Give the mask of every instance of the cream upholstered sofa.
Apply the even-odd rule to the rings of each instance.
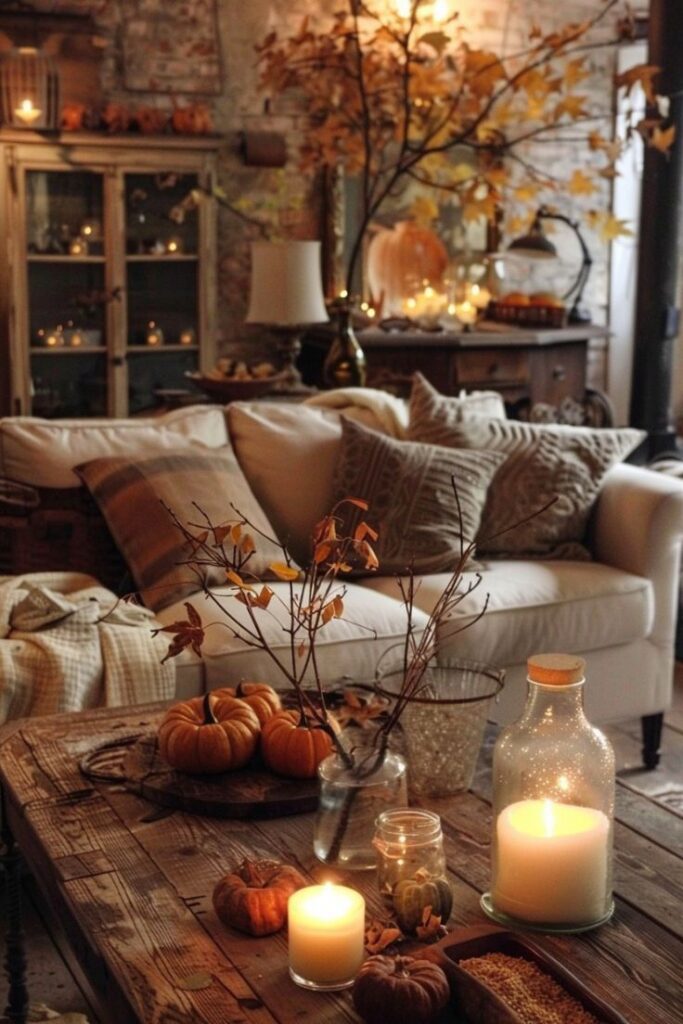
[[[474,618],[486,593],[490,599],[485,617],[443,644],[440,658],[461,657],[506,668],[506,684],[492,715],[500,722],[508,721],[519,712],[524,698],[527,655],[543,649],[581,653],[588,662],[587,711],[596,723],[643,716],[647,764],[656,765],[661,719],[671,700],[681,541],[683,537],[683,482],[630,465],[620,463],[608,472],[594,507],[590,532],[593,561],[497,559],[480,563],[481,585],[459,608],[459,616]],[[103,523],[72,467],[99,457],[218,448],[231,444],[254,494],[276,532],[301,562],[312,526],[329,507],[333,492],[334,468],[341,441],[340,411],[375,429],[400,435],[406,424],[406,404],[368,391],[361,400],[326,394],[321,405],[268,402],[189,407],[152,419],[46,421],[24,417],[0,420],[0,476],[35,489],[34,507],[5,487],[6,503],[0,502],[0,558],[4,572],[74,568],[94,572],[106,584],[122,591],[133,586]],[[384,574],[380,573],[346,582],[345,617],[327,624],[318,644],[321,674],[330,679],[371,680],[380,655],[405,635],[405,613],[394,576]],[[279,683],[267,655],[247,648],[226,629],[214,628],[208,633],[202,660],[187,651],[176,661],[176,691],[182,697],[250,677]],[[418,623],[429,613],[448,576],[439,573],[422,577],[417,595]],[[184,598],[156,612],[161,625],[185,617]],[[472,396],[465,414],[491,413],[492,396]],[[269,620],[272,644],[283,645],[282,623]],[[199,592],[188,599],[206,616],[206,597]],[[220,615],[212,605],[210,618]]]

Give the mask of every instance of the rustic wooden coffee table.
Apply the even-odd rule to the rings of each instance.
[[[79,759],[95,742],[153,729],[163,705],[148,705],[137,709],[96,711],[15,723],[0,732],[0,781],[4,798],[3,819],[10,848],[5,858],[11,889],[18,892],[17,845],[50,906],[59,917],[87,978],[98,995],[101,1020],[119,1024],[220,1024],[230,1021],[257,1024],[357,1021],[348,993],[324,995],[300,990],[288,979],[286,934],[255,940],[223,927],[213,913],[210,896],[215,881],[245,855],[266,854],[294,863],[310,878],[330,876],[312,856],[312,814],[261,821],[226,821],[160,809],[116,783],[91,781],[78,770]],[[611,923],[594,932],[572,937],[543,936],[543,945],[631,1024],[683,1021],[683,821],[678,814],[618,785],[615,872],[616,911]],[[483,922],[478,897],[488,884],[490,808],[487,797],[488,773],[484,765],[470,793],[430,804],[442,815],[450,876],[456,900],[450,928]],[[9,1021],[23,1024],[27,1001],[22,947],[15,905],[10,916],[7,965],[11,976]],[[383,915],[372,872],[350,879],[365,895],[371,915]]]

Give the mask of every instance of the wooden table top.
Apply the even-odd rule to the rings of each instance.
[[[268,1024],[358,1022],[348,993],[318,994],[298,989],[288,977],[286,933],[259,939],[246,937],[223,926],[213,912],[210,896],[215,882],[245,856],[266,855],[296,864],[313,881],[332,876],[361,890],[372,916],[385,916],[372,872],[343,876],[319,865],[312,852],[312,814],[256,822],[216,820],[158,808],[116,784],[90,781],[78,769],[79,758],[97,742],[155,728],[163,704],[130,709],[111,709],[13,723],[0,732],[0,774],[8,823],[49,904],[57,912],[87,976],[100,994],[103,1020],[171,1024],[224,1024],[229,1021]],[[677,813],[618,784],[615,836],[615,914],[609,925],[579,936],[543,936],[542,944],[598,996],[619,1011],[632,1024],[683,1021],[683,821]],[[488,798],[490,745],[487,741],[471,793],[429,803],[441,815],[455,907],[449,928],[485,922],[478,896],[488,887],[491,816]],[[208,986],[193,989],[196,974]]]

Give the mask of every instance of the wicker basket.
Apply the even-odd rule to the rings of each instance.
[[[522,305],[493,301],[489,307],[488,316],[495,321],[530,327],[539,327],[558,328],[566,326],[567,320],[567,311],[565,307],[561,306],[535,304],[531,305]]]
[[[23,507],[0,500],[0,574],[11,575],[42,571],[74,571],[90,574],[115,592],[121,594],[135,589],[127,568],[112,538],[105,521],[93,499],[85,488],[67,489],[36,489],[38,500],[36,507]]]

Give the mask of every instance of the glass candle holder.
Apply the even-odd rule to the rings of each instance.
[[[374,843],[377,859],[377,881],[381,895],[390,898],[398,882],[410,879],[429,880],[446,876],[446,866],[440,817],[435,812],[419,809],[401,808],[383,812],[377,819]]]
[[[290,976],[301,987],[317,990],[330,991],[343,989],[351,986],[364,958],[365,901],[359,893],[347,887],[328,884],[307,887],[294,893],[288,900],[288,943]]]
[[[146,344],[149,346],[158,346],[163,344],[164,340],[163,330],[153,320],[148,323],[145,336]]]
[[[587,930],[606,922],[613,912],[612,885],[612,843],[615,781],[614,754],[606,737],[586,720],[583,709],[584,659],[566,655],[536,655],[528,660],[528,699],[521,719],[501,732],[493,754],[493,829],[491,890],[482,897],[482,908],[499,923],[545,931],[574,932]]]

